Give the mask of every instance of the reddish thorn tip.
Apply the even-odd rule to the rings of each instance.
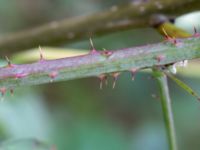
[[[183,42],[176,40],[175,39],[174,45],[178,47],[182,47],[183,46]]]
[[[116,72],[112,73],[112,75],[114,79],[117,78],[118,78],[121,73],[119,72]]]
[[[100,80],[100,89],[104,88],[103,87],[103,81],[105,81],[106,86],[107,84],[107,76],[104,74],[99,75],[98,77]]]
[[[169,37],[170,38],[166,38],[166,42],[167,41],[171,43],[176,46],[180,45],[179,44],[179,43],[175,38]]]
[[[137,73],[138,69],[137,68],[133,68],[130,70],[131,74],[132,79],[131,77],[132,81],[135,79],[135,74]]]
[[[53,78],[54,79],[57,77],[58,73],[57,71],[54,71],[50,73],[47,75],[51,78],[50,82],[53,82]]]
[[[108,57],[112,55],[114,53],[111,51],[105,50],[101,52],[102,55]]]
[[[23,78],[29,75],[26,73],[22,73],[14,75],[15,78],[18,79]]]
[[[159,62],[160,62],[164,60],[165,59],[165,55],[161,54],[159,55],[158,55],[154,58]]]
[[[171,37],[165,40],[176,46],[181,46],[183,43],[179,41],[175,38],[173,37],[172,39]]]
[[[0,90],[1,95],[4,96],[7,90],[7,88],[3,87],[1,87]]]
[[[162,29],[165,36],[165,40],[168,41],[177,46],[177,41],[175,37],[173,37],[169,36],[165,29],[163,27]]]

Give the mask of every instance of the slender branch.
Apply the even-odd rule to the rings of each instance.
[[[57,45],[65,43],[69,43],[83,39],[87,39],[92,36],[103,35],[112,32],[127,29],[141,27],[150,27],[149,18],[152,14],[159,13],[163,13],[169,15],[178,15],[186,13],[191,11],[198,10],[200,5],[199,0],[150,0],[148,1],[140,2],[136,1],[122,6],[114,6],[108,10],[86,16],[82,16],[70,19],[66,19],[61,21],[55,21],[45,25],[35,28],[28,30],[23,31],[16,33],[12,33],[7,35],[3,35],[0,39],[0,49],[1,53],[7,54],[11,51],[15,51],[27,49],[40,45],[45,46],[50,46]]]
[[[30,64],[16,65],[11,64],[6,67],[0,68],[0,87],[6,87],[6,88],[19,86],[26,85],[32,85],[36,84],[49,83],[51,79],[55,81],[68,80],[88,77],[95,76],[99,76],[102,74],[124,71],[128,71],[132,72],[132,70],[147,68],[160,65],[164,65],[187,59],[192,59],[200,57],[200,38],[190,38],[186,39],[178,39],[176,44],[169,42],[165,42],[130,48],[113,51],[93,52],[86,55],[53,60],[42,60],[38,62]]]
[[[166,130],[169,144],[169,149],[172,150],[177,150],[176,134],[174,124],[173,114],[172,110],[171,101],[169,93],[168,85],[167,80],[167,78],[165,74],[158,70],[156,70],[156,72],[157,76],[155,76],[157,81],[158,81],[160,94],[161,103],[162,107],[163,115],[165,123]]]

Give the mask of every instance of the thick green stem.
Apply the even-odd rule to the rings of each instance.
[[[162,13],[168,15],[178,15],[186,13],[191,11],[198,10],[200,5],[199,0],[150,0],[148,1],[134,1],[128,4],[121,6],[114,6],[107,10],[102,12],[92,14],[87,16],[83,16],[77,17],[70,19],[66,19],[61,21],[57,21],[32,29],[6,35],[0,36],[0,49],[1,53],[8,55],[9,52],[27,49],[34,47],[38,47],[38,45],[46,46],[50,46],[67,43],[71,43],[78,40],[85,39],[99,35],[103,35],[115,31],[120,31],[126,29],[142,27],[150,27],[150,18],[152,14],[158,14]]]
[[[102,74],[109,74],[114,72],[118,72],[127,71],[132,72],[139,69],[150,68],[157,66],[168,65],[180,61],[188,59],[200,58],[200,38],[189,38],[187,39],[177,39],[175,44],[170,42],[172,41],[154,44],[150,44],[145,46],[141,46],[123,49],[112,51],[91,51],[91,53],[84,55],[53,60],[42,60],[32,64],[14,65],[8,64],[8,66],[0,68],[0,87],[13,87],[25,85],[31,85],[38,84],[47,83],[51,80],[55,81],[70,80],[79,78],[92,77],[98,77]]]
[[[156,72],[160,74],[156,76],[156,80],[158,81],[160,94],[161,105],[162,107],[163,115],[165,123],[169,145],[169,149],[172,150],[177,150],[176,134],[174,124],[173,114],[172,109],[168,86],[167,79],[166,75],[163,73],[158,71]]]

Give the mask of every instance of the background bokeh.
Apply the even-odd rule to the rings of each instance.
[[[55,145],[58,150],[159,150],[168,150],[163,120],[161,107],[159,99],[152,98],[152,94],[158,95],[158,89],[154,80],[149,73],[137,73],[135,81],[131,81],[131,77],[129,73],[122,73],[117,82],[115,89],[112,89],[112,78],[109,78],[109,85],[101,90],[99,88],[99,80],[96,78],[89,78],[29,87],[22,87],[15,89],[14,95],[6,94],[3,101],[0,104],[0,141],[15,139],[26,139],[33,138],[44,142],[50,145]],[[128,0],[123,1],[117,0],[53,0],[22,0],[12,1],[0,0],[0,32],[2,37],[4,34],[30,28],[52,21],[74,16],[90,14],[97,11],[103,11],[111,6],[128,2]],[[181,150],[199,150],[200,146],[199,140],[200,136],[200,103],[181,89],[174,83],[169,81],[171,96],[173,100],[173,108],[179,146]],[[149,28],[142,28],[128,31],[119,32],[100,37],[94,37],[93,40],[97,49],[116,49],[161,41],[162,37],[153,29]],[[195,25],[198,29],[200,25],[199,16],[195,15],[192,20],[191,17],[182,17],[175,22],[180,26],[191,32]],[[200,92],[200,78],[195,78],[178,75],[178,77]],[[89,49],[89,40],[66,45],[63,47]],[[5,56],[1,56],[2,61]]]

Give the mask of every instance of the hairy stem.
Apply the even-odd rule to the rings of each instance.
[[[155,71],[157,71],[157,75],[159,72],[159,75],[156,76],[156,79],[158,82],[160,94],[161,103],[163,114],[164,119],[165,123],[166,130],[168,139],[169,147],[170,150],[177,150],[176,134],[174,124],[173,114],[172,109],[168,86],[167,79],[166,75],[158,70]]]
[[[68,80],[96,76],[96,77],[102,74],[112,73],[113,72],[128,71],[132,72],[132,70],[139,69],[150,68],[154,66],[157,66],[169,64],[187,59],[192,59],[200,57],[200,38],[188,38],[186,39],[177,39],[178,42],[174,46],[174,43],[169,42],[165,42],[154,44],[150,44],[145,46],[141,46],[135,47],[112,51],[93,51],[87,55],[83,55],[79,56],[53,60],[41,60],[35,63],[30,64],[16,65],[9,64],[8,66],[0,68],[0,87],[13,87],[25,85],[32,85],[37,84],[48,83],[52,80],[55,81]]]
[[[3,35],[0,39],[0,49],[1,53],[7,54],[11,51],[15,51],[27,49],[34,47],[38,47],[38,45],[47,46],[51,46],[65,43],[71,43],[75,41],[83,39],[87,39],[94,36],[103,35],[114,31],[118,31],[126,29],[141,27],[149,27],[150,23],[149,19],[152,14],[159,13],[163,13],[169,15],[178,15],[186,13],[191,11],[198,10],[200,5],[199,0],[151,0],[147,1],[134,1],[128,4],[121,6],[114,6],[108,10],[86,16],[82,16],[64,20],[60,21],[56,21],[39,27],[28,30],[23,31],[16,33],[12,33],[7,35]]]

